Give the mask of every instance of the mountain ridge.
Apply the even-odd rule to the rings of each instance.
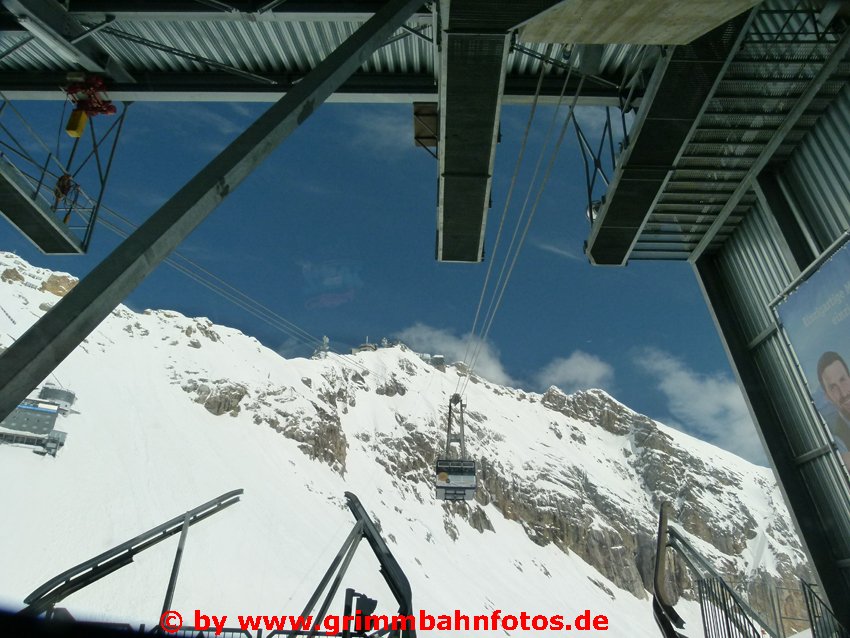
[[[501,586],[527,605],[542,597],[547,608],[563,605],[554,593],[540,595],[558,575],[573,574],[573,594],[587,605],[620,607],[610,626],[615,635],[655,635],[649,604],[657,513],[661,500],[670,500],[687,537],[722,571],[737,581],[757,574],[781,584],[806,573],[805,559],[771,472],[633,411],[601,389],[566,394],[553,386],[541,394],[503,387],[473,375],[466,391],[467,448],[479,465],[479,493],[470,505],[442,505],[433,499],[433,463],[445,441],[446,407],[463,369],[457,365],[434,367],[403,345],[350,355],[286,360],[240,331],[164,309],[134,312],[122,304],[55,372],[65,385],[79,394],[78,412],[56,425],[70,434],[57,459],[45,459],[0,445],[0,477],[12,481],[23,475],[34,484],[23,492],[42,503],[57,482],[87,503],[114,503],[120,515],[97,517],[97,525],[114,531],[87,538],[78,530],[62,542],[45,530],[51,520],[43,513],[27,519],[28,501],[20,494],[4,494],[3,509],[39,527],[36,533],[13,532],[10,544],[59,543],[63,561],[37,560],[42,580],[25,579],[20,556],[0,549],[0,601],[18,599],[55,573],[173,515],[166,507],[187,509],[213,496],[208,488],[233,489],[223,478],[250,482],[261,496],[246,510],[252,529],[271,531],[262,514],[279,498],[315,518],[346,522],[341,492],[352,487],[376,519],[417,591],[458,565],[434,547],[463,556],[471,582],[480,582],[481,592],[428,593],[425,600],[433,609],[456,598],[472,609],[497,604],[485,590]],[[37,268],[8,253],[0,253],[0,346],[5,347],[71,287],[68,275]],[[252,613],[243,592],[193,585],[189,597]],[[86,613],[114,615],[121,607],[98,585],[73,597]],[[55,503],[55,517],[86,528],[87,523],[67,504]],[[680,564],[674,570],[677,588],[687,593],[694,586]],[[154,597],[130,606],[130,614],[150,618]],[[316,550],[310,533],[297,531],[290,545]],[[206,456],[232,466],[219,477],[206,466]],[[208,527],[223,526],[237,539],[244,536],[224,515]],[[276,512],[269,517],[291,531],[294,522]],[[275,562],[259,571],[268,580],[281,569]],[[644,613],[643,623],[626,626],[625,618]],[[189,559],[185,572],[197,575],[205,572]],[[190,533],[189,552],[197,535],[207,537],[206,528]],[[121,573],[109,577],[125,584],[135,580]],[[151,491],[140,490],[133,480],[148,482]],[[297,559],[298,566],[309,571],[310,561]],[[269,534],[257,543],[269,550]],[[192,459],[192,445],[204,452]]]

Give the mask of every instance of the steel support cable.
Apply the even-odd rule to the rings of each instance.
[[[172,258],[166,261],[171,265],[205,287],[241,308],[299,342],[315,349],[321,344],[322,340],[316,338],[306,331],[245,293],[241,291],[180,253],[175,252],[173,256],[181,259],[208,277],[216,281],[219,285],[207,281],[200,275],[177,263]],[[379,378],[386,381],[386,375],[380,374],[357,362],[344,359],[338,353],[328,350],[329,354],[343,363],[361,371],[367,371]]]
[[[498,251],[501,236],[514,189],[516,184],[535,115],[548,63],[544,62],[541,66],[541,70],[532,104],[531,110],[524,134],[507,195],[494,244],[493,250],[486,273],[468,342],[463,359],[464,366],[470,355],[470,351],[473,346],[477,324],[488,286],[492,270]],[[454,391],[458,393],[462,380],[461,376]],[[545,55],[550,55],[553,45],[549,44]]]
[[[292,326],[298,329],[301,333],[308,334],[294,324],[237,289],[184,256],[175,251],[172,256],[165,259],[166,263],[192,280],[217,294],[273,327],[310,346],[315,346],[315,340],[309,342],[299,334],[290,331],[287,326]],[[196,273],[176,262],[173,256],[178,256],[224,286],[237,292],[252,303],[265,310],[269,316],[259,313],[245,304],[238,298],[200,276]],[[357,362],[332,351],[327,352],[343,367],[347,366],[356,373],[369,372],[382,383],[386,383],[387,375],[375,371]],[[341,522],[314,563],[303,577],[301,583],[306,579],[325,552],[343,523]],[[113,232],[122,237],[126,237],[127,233],[101,217],[98,221]],[[109,207],[103,206],[104,210],[131,227],[135,227],[133,223]],[[369,478],[369,483],[373,481],[380,464],[376,463]],[[373,422],[372,442],[377,440],[377,424]],[[300,582],[289,596],[289,602],[300,587]]]
[[[105,34],[143,46],[190,60],[197,63],[206,65],[234,75],[269,85],[278,85],[277,81],[255,73],[190,52],[179,49],[130,33],[110,27],[100,29]]]
[[[226,299],[260,320],[307,345],[316,345],[316,342],[309,342],[300,335],[291,330],[273,317],[257,311],[246,304],[239,298],[220,287],[206,280],[186,266],[179,263],[173,259],[169,258],[165,261],[175,269],[184,274],[192,280]],[[103,220],[103,224],[110,230],[125,238],[129,235],[110,222]]]
[[[492,323],[491,315],[495,313],[494,306],[496,298],[500,298],[507,283],[504,279],[506,268],[518,234],[535,183],[550,139],[570,80],[572,66],[566,75],[553,116],[548,128],[529,187],[508,248],[506,256],[503,261],[484,320],[485,326]],[[466,374],[459,379],[458,386],[459,393],[463,394],[482,350],[486,335],[482,330],[482,336],[474,345],[472,356],[466,370]],[[584,77],[578,87],[577,96],[583,83]],[[490,264],[491,268],[496,259],[492,259]],[[462,382],[464,390],[459,390]],[[485,333],[490,333],[488,328]]]
[[[179,264],[172,259],[167,260],[171,266],[213,292],[221,296],[272,327],[308,346],[316,348],[322,341],[249,296],[183,255],[175,253],[176,257],[182,259],[196,269],[216,281],[230,292],[207,281],[186,267]],[[101,208],[134,230],[138,226],[110,207],[102,204]],[[385,380],[385,376],[373,371],[358,362],[345,362],[363,371],[367,371]],[[111,224],[104,222],[105,226],[120,236],[126,238],[128,233]],[[51,150],[36,136],[37,140],[49,154]],[[58,161],[58,153],[56,157],[61,170],[66,170]],[[13,106],[9,104],[13,111],[21,117]],[[246,304],[250,304],[256,307],[252,309]],[[330,352],[335,356],[341,356],[336,353]],[[112,127],[106,134],[111,133]]]
[[[304,342],[315,346],[320,344],[322,340],[291,322],[237,288],[233,286],[200,265],[190,259],[179,253],[175,253],[175,256],[186,262],[196,269],[212,279],[235,295],[244,299],[272,316],[293,331],[291,336],[301,335],[300,337]],[[110,207],[104,205],[101,207],[110,214],[135,230],[136,226],[133,222],[122,215]]]
[[[8,108],[11,110],[34,140],[48,155],[48,157],[52,157],[52,151],[37,133],[35,132],[26,119],[11,102],[1,90],[0,92],[0,101],[4,104],[4,108]],[[53,161],[60,169],[64,174],[70,171],[62,164],[58,157],[53,157]]]
[[[581,78],[564,122],[558,139],[553,151],[548,165],[527,221],[504,282],[493,310],[488,319],[480,343],[485,341],[492,326],[493,321],[500,306],[505,291],[528,233],[531,224],[544,192],[565,136],[574,115],[576,105],[582,89],[585,78]],[[477,361],[477,357],[480,353],[480,349],[474,358],[461,393],[463,395],[469,382],[471,371]]]
[[[568,72],[560,93],[559,99],[544,138],[544,143],[538,156],[538,158],[519,216],[517,220],[508,250],[508,256],[504,259],[495,288],[497,291],[503,283],[508,260],[516,242],[518,232],[526,213],[533,189],[538,177],[549,142],[551,139],[563,101],[564,96],[570,79],[570,73]],[[493,309],[496,294],[495,292],[490,301],[485,318],[489,317]]]
[[[220,283],[220,286],[205,280],[202,276],[185,266],[178,263],[172,258],[167,258],[166,263],[199,284],[274,328],[293,338],[300,343],[315,348],[321,341],[317,339],[296,325],[202,267],[188,258],[176,252],[173,254]],[[377,372],[357,362],[344,359],[340,354],[330,351],[328,352],[344,365],[373,374],[382,381],[386,381],[386,375]],[[109,207],[102,206],[103,210],[129,226],[135,228],[133,223]],[[111,231],[124,238],[129,234],[108,221],[98,220]],[[253,308],[247,304],[252,304],[263,311]],[[227,289],[233,290],[236,294],[230,293]]]
[[[317,343],[306,339],[281,322],[287,321],[274,312],[263,313],[251,307],[241,299],[206,279],[186,266],[179,263],[172,258],[166,258],[166,263],[192,280],[253,316],[307,346],[316,347]],[[370,372],[377,377],[385,380],[385,376],[373,371],[359,363],[342,358],[339,354],[329,351],[329,354],[338,359],[343,365],[347,365],[357,370]],[[106,227],[122,237],[126,237],[127,233],[119,229],[111,223],[104,220],[102,222]],[[196,267],[198,266],[187,258],[180,256],[184,260]]]

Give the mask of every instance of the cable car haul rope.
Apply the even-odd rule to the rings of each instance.
[[[483,286],[464,358],[465,372],[459,377],[456,389],[449,403],[445,456],[437,459],[435,485],[437,499],[449,501],[470,500],[474,497],[477,484],[475,460],[467,458],[464,438],[463,403],[462,399],[497,312],[531,224],[550,176],[559,151],[572,118],[586,77],[582,76],[573,96],[556,141],[518,243],[516,242],[545,154],[562,106],[574,65],[570,65],[539,156],[523,207],[517,220],[513,237],[492,294],[491,300],[483,321],[480,335],[475,334],[497,252],[502,231],[534,118],[543,78],[546,72],[546,63],[541,68],[541,73],[501,220],[492,255]],[[459,443],[459,456],[452,457],[452,443]],[[458,433],[453,432],[453,418],[457,413]]]

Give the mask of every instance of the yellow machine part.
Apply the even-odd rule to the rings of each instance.
[[[66,133],[71,137],[77,138],[81,137],[85,129],[88,119],[88,117],[85,111],[80,109],[76,109],[72,111],[65,128]]]

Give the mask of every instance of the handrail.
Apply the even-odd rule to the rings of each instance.
[[[745,615],[752,619],[773,638],[780,638],[775,628],[761,617],[735,590],[728,586],[724,579],[713,567],[684,537],[676,528],[671,528],[667,531],[672,541],[669,545],[677,550],[683,557],[687,556],[692,561],[696,563],[705,573],[700,575],[703,580],[717,579],[724,590],[742,610]]]
[[[669,597],[666,587],[667,563],[667,544],[669,503],[665,501],[661,504],[659,516],[659,523],[657,539],[656,556],[653,584],[653,615],[658,626],[665,638],[682,638],[680,634],[674,628],[683,628],[685,624],[683,620],[674,609]]]
[[[812,638],[850,638],[850,633],[837,619],[830,608],[815,592],[811,584],[801,579],[802,588],[811,626]]]
[[[681,637],[673,627],[684,628],[684,623],[673,607],[666,588],[667,559],[666,550],[670,548],[676,551],[690,570],[697,576],[704,629],[708,638],[730,638],[742,636],[748,638],[758,638],[757,624],[773,638],[779,638],[775,629],[761,618],[738,593],[733,590],[713,567],[690,543],[680,531],[668,525],[670,502],[664,501],[660,507],[655,569],[653,585],[654,592],[653,611],[656,622],[665,638]]]
[[[371,547],[381,566],[380,572],[383,576],[399,605],[399,615],[409,615],[413,614],[411,586],[406,576],[357,497],[352,492],[345,492],[348,506],[357,521],[363,524],[363,535]],[[416,638],[416,633],[414,629],[407,629],[406,638]]]
[[[190,526],[239,501],[239,496],[243,494],[243,489],[237,489],[226,493],[182,514],[99,555],[65,571],[43,584],[26,597],[24,601],[28,606],[17,613],[25,615],[37,615],[44,612],[70,594],[90,584],[132,562],[135,555],[181,531],[186,520]]]

